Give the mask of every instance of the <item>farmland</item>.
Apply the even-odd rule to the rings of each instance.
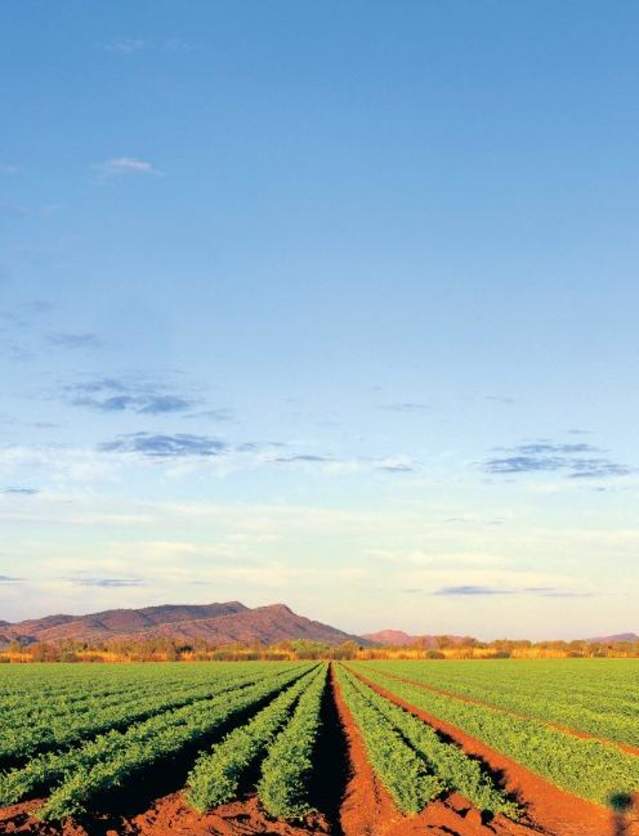
[[[4,665],[0,670],[0,833],[65,834],[168,834],[321,833],[380,836],[426,833],[497,834],[501,836],[639,834],[632,798],[639,787],[639,661],[602,659],[537,661],[422,661],[274,662]]]

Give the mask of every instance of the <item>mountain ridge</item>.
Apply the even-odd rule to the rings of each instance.
[[[430,649],[434,649],[438,647],[438,640],[436,636],[428,634],[418,635],[412,635],[397,629],[387,628],[371,633],[366,633],[361,636],[376,645],[395,647],[408,646],[414,645],[419,643],[423,648]],[[463,642],[463,637],[454,635],[449,635],[445,637],[453,644],[457,644]]]
[[[600,643],[602,644],[620,642],[635,642],[639,641],[639,634],[632,632],[627,632],[625,633],[613,634],[611,635],[585,639],[586,642],[593,643]]]
[[[250,609],[237,600],[200,605],[169,604],[140,608],[119,608],[81,615],[56,614],[37,619],[29,619],[14,623],[4,622],[0,636],[0,644],[15,641],[28,645],[37,642],[59,642],[70,640],[100,643],[115,639],[147,640],[164,638],[186,643],[200,641],[218,644],[258,642],[265,645],[280,641],[300,639],[336,644],[351,640],[364,644],[370,644],[365,639],[295,613],[287,605],[279,603]]]

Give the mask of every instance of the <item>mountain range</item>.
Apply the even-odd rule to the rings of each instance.
[[[13,623],[0,619],[0,650],[15,640],[26,646],[37,642],[58,642],[70,640],[100,643],[113,639],[148,639],[167,638],[186,644],[201,641],[218,645],[233,643],[250,644],[256,642],[267,645],[286,640],[305,639],[335,645],[350,640],[366,646],[409,646],[417,643],[426,648],[437,648],[437,639],[431,635],[412,635],[400,630],[388,629],[357,636],[298,614],[282,603],[250,608],[238,601],[200,605],[170,604],[134,609],[113,609],[85,615],[59,614]],[[585,640],[594,643],[636,642],[639,636],[630,632]],[[449,642],[458,643],[464,640],[459,636],[447,636]]]
[[[418,643],[424,648],[433,649],[438,647],[438,642],[437,637],[430,635],[414,635],[408,634],[403,631],[394,629],[386,629],[371,633],[365,633],[362,637],[375,645],[390,646],[407,646],[414,645]],[[460,636],[449,635],[446,637],[451,644],[460,644],[464,639]]]
[[[622,633],[606,636],[592,638],[585,640],[590,643],[598,643],[605,644],[621,642],[635,642],[639,641],[639,635],[632,632]]]
[[[350,640],[363,644],[370,644],[366,640],[317,621],[298,615],[282,603],[252,609],[237,601],[202,605],[165,605],[133,609],[116,609],[79,616],[60,614],[13,623],[0,620],[0,648],[15,640],[25,645],[37,642],[59,642],[67,639],[95,643],[117,638],[151,639],[167,638],[186,643],[200,640],[217,645],[239,642],[244,644],[258,642],[266,645],[285,640],[306,639],[334,645]]]

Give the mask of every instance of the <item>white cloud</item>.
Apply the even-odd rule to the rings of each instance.
[[[39,485],[44,484],[54,486],[59,491],[71,485],[80,485],[84,488],[90,483],[105,483],[117,478],[123,469],[123,463],[113,456],[87,448],[73,448],[62,446],[15,446],[0,447],[0,477],[12,481],[37,479]]]
[[[139,158],[123,156],[109,159],[95,166],[101,178],[107,178],[125,175],[161,175],[161,172],[150,162]]]
[[[142,50],[147,46],[147,42],[145,40],[137,38],[122,38],[110,42],[105,45],[105,49],[110,52],[125,54],[130,54]]]

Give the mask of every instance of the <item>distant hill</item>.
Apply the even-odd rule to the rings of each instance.
[[[632,632],[627,633],[623,633],[606,636],[586,639],[586,641],[592,643],[603,643],[601,644],[620,642],[639,642],[639,635]]]
[[[270,644],[278,641],[300,639],[319,641],[334,645],[352,639],[361,644],[370,644],[366,640],[297,614],[284,604],[276,604],[250,609],[238,601],[203,605],[166,605],[136,609],[117,609],[77,616],[59,614],[12,624],[4,622],[0,635],[0,646],[16,639],[24,644],[70,640],[102,642],[115,638],[131,637],[140,639],[169,638],[182,642],[202,640],[214,644],[225,644],[233,642]]]
[[[384,629],[376,632],[364,634],[364,637],[375,644],[387,646],[406,646],[415,643],[417,637],[408,634],[400,630],[392,629]]]
[[[376,632],[364,634],[363,637],[372,643],[377,645],[388,646],[409,646],[418,643],[423,647],[432,649],[437,647],[437,641],[435,636],[431,635],[412,635],[408,634],[403,631],[394,629],[384,629]],[[462,643],[462,637],[449,635],[447,637],[453,644]]]

